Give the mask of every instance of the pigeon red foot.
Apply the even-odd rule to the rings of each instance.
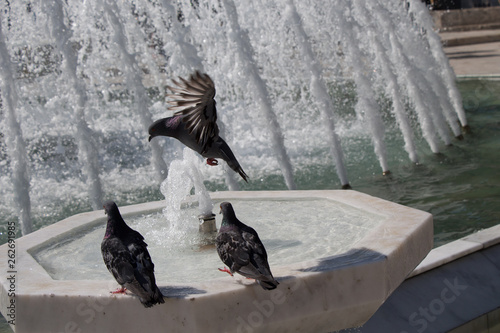
[[[110,291],[110,293],[115,294],[125,294],[127,289],[123,287],[122,287],[120,288],[119,288],[114,291]]]
[[[207,164],[212,166],[216,166],[218,165],[218,161],[214,158],[208,158],[206,162]]]
[[[230,276],[234,276],[233,275],[230,270],[226,267],[222,268],[224,269],[218,268],[219,271],[228,273]]]

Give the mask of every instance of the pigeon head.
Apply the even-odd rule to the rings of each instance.
[[[105,212],[108,216],[106,231],[105,237],[108,237],[114,234],[122,232],[124,230],[128,230],[129,228],[123,219],[115,202],[111,201],[106,201],[103,206]]]
[[[239,221],[236,217],[234,210],[230,202],[223,202],[220,204],[221,214],[223,215],[222,224],[237,224]]]
[[[120,215],[118,208],[115,202],[111,201],[108,201],[103,204],[103,209],[104,207],[105,214],[107,214],[109,218],[112,218]]]
[[[148,141],[151,141],[153,137],[160,136],[175,136],[174,133],[182,119],[182,116],[173,116],[175,117],[163,118],[156,121],[151,124],[148,130],[149,135]]]

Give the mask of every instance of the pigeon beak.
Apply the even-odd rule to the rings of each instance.
[[[153,137],[154,136],[149,136],[148,141],[149,143]]]

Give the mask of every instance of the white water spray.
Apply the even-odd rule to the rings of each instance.
[[[408,86],[409,94],[420,107],[415,106],[420,115],[425,114],[425,126],[428,137],[435,137],[435,132],[447,146],[451,143],[450,132],[444,116],[447,106],[443,103],[438,81],[441,81],[434,75],[435,61],[429,53],[424,51],[429,47],[424,41],[420,31],[414,27],[414,21],[406,10],[404,12],[390,13],[390,9],[384,1],[375,2],[367,2],[367,6],[371,6],[372,11],[379,16],[379,20],[382,24],[391,28],[393,30],[389,30],[390,42],[398,55],[396,60],[396,64],[400,64],[409,71],[397,72],[407,82],[404,85]],[[402,28],[408,31],[404,38],[400,38],[398,33]],[[437,142],[434,142],[432,150],[438,153]],[[392,19],[391,14],[395,15],[396,19]]]
[[[389,56],[396,70],[397,78],[399,85],[405,88],[409,96],[417,114],[422,131],[423,136],[434,153],[438,153],[439,151],[436,135],[436,131],[430,115],[430,108],[426,105],[424,95],[420,90],[415,78],[422,78],[418,71],[412,65],[405,53],[402,45],[395,33],[397,26],[392,22],[388,13],[382,8],[371,3],[368,3],[370,10],[384,31],[388,31],[388,36],[390,48]]]
[[[288,188],[313,188],[311,181],[318,171],[330,170],[332,155],[341,185],[354,180],[363,179],[362,173],[379,163],[385,172],[398,151],[384,152],[402,137],[410,161],[417,162],[416,146],[424,137],[433,152],[439,152],[442,142],[448,145],[459,132],[456,119],[466,125],[449,66],[441,78],[437,74],[444,56],[435,34],[429,27],[429,15],[419,3],[411,1],[409,9],[400,1],[357,0],[353,2],[266,0],[246,4],[230,1],[207,0],[173,3],[166,0],[123,2],[110,0],[58,1],[49,3],[16,1],[3,4],[2,30],[5,41],[3,57],[12,68],[10,75],[2,70],[2,79],[19,97],[14,96],[6,87],[2,88],[4,137],[0,137],[1,175],[11,174],[11,167],[20,161],[29,171],[18,173],[19,185],[12,186],[10,177],[0,176],[0,185],[7,198],[17,191],[16,203],[30,207],[35,220],[54,222],[69,214],[90,209],[88,204],[99,190],[121,204],[157,199],[158,179],[166,177],[167,163],[177,158],[180,143],[170,140],[147,143],[147,128],[153,119],[168,116],[164,95],[166,85],[173,78],[187,75],[196,69],[206,71],[216,82],[218,108],[223,136],[250,177],[249,184],[231,179],[234,174],[220,172],[222,166],[203,170],[211,190],[284,188],[283,178]],[[0,206],[3,222],[25,211],[3,199]],[[327,179],[326,186],[341,187],[332,179]],[[392,110],[382,109],[387,98]],[[10,126],[8,118],[17,120],[17,126]],[[26,153],[13,147],[23,145]],[[378,160],[370,159],[374,149]],[[101,187],[91,180],[100,179]],[[54,5],[57,11],[45,10]]]
[[[353,0],[354,11],[360,19],[361,22],[366,22],[367,26],[363,27],[367,30],[367,35],[371,45],[373,46],[371,49],[374,54],[374,58],[376,62],[381,69],[383,77],[386,77],[387,83],[385,91],[392,101],[392,111],[401,130],[405,144],[405,149],[408,153],[409,157],[412,162],[417,163],[418,159],[415,146],[413,140],[413,136],[411,126],[408,118],[405,112],[403,103],[401,99],[402,92],[399,88],[396,75],[394,73],[395,71],[383,45],[379,38],[379,34],[376,33],[377,29],[377,25],[370,19],[366,9],[365,3],[361,0]]]
[[[5,39],[0,25],[0,65],[1,93],[3,108],[5,110],[6,124],[5,132],[6,134],[6,142],[11,159],[10,164],[12,175],[12,180],[14,191],[14,205],[16,208],[21,227],[22,234],[25,235],[32,232],[30,189],[30,179],[26,147],[21,128],[16,116],[17,100],[16,89],[14,85],[15,80],[12,73],[10,56],[5,43]]]
[[[292,0],[288,0],[285,5],[285,9],[286,19],[289,21],[297,36],[297,42],[300,47],[300,51],[307,69],[311,76],[310,80],[311,92],[315,97],[319,105],[325,126],[330,148],[330,152],[333,157],[335,164],[337,173],[342,185],[347,187],[349,184],[347,173],[344,163],[344,158],[342,149],[338,135],[335,128],[334,115],[334,107],[331,98],[328,94],[326,86],[322,78],[322,71],[316,57],[313,53],[308,37],[303,28],[301,19],[294,5]]]
[[[182,160],[175,160],[170,165],[168,177],[162,183],[160,189],[166,200],[166,206],[163,212],[169,222],[169,235],[175,235],[184,236],[187,232],[189,225],[184,225],[183,221],[181,208],[182,202],[186,200],[194,186],[195,196],[199,205],[199,211],[200,215],[207,215],[212,213],[213,205],[209,194],[203,183],[203,178],[197,166],[201,160],[190,148],[184,148]]]
[[[428,14],[427,9],[421,1],[417,0],[410,0],[410,12],[415,14],[416,22],[425,29],[425,35],[429,43],[430,49],[440,68],[443,80],[446,86],[446,90],[455,111],[461,123],[462,127],[467,127],[467,122],[463,106],[461,95],[455,83],[456,81],[456,77],[447,57],[441,46],[441,40],[438,34],[435,32],[431,16]]]
[[[95,134],[88,125],[85,119],[85,110],[87,98],[85,85],[83,80],[77,76],[77,55],[72,43],[71,38],[72,32],[70,28],[65,25],[62,4],[60,0],[55,0],[43,3],[44,8],[51,21],[52,34],[59,51],[63,54],[64,60],[63,73],[68,79],[72,87],[73,93],[76,97],[76,102],[74,106],[74,120],[76,124],[76,137],[79,149],[79,158],[84,167],[85,173],[88,179],[87,181],[91,205],[94,210],[102,209],[103,199],[103,194],[102,187],[99,175],[99,167],[98,154],[94,138]]]
[[[142,81],[142,78],[140,74],[141,70],[138,65],[134,54],[129,53],[127,49],[127,40],[125,35],[124,26],[117,15],[119,9],[115,1],[105,0],[104,7],[114,32],[114,41],[119,49],[124,67],[126,77],[129,88],[134,92],[135,104],[135,108],[140,117],[143,128],[146,132],[152,122],[152,116],[149,110],[147,93]],[[162,156],[161,147],[157,141],[151,141],[151,146],[153,162],[156,170],[158,179],[163,180],[167,175],[168,168]]]
[[[358,45],[354,41],[358,39],[355,37],[352,24],[348,22],[341,12],[334,11],[334,16],[339,24],[338,28],[347,53],[345,59],[349,63],[358,95],[358,99],[356,107],[356,111],[360,120],[365,120],[371,133],[372,141],[374,145],[374,149],[383,172],[385,173],[389,171],[387,160],[387,154],[384,139],[384,125],[382,121],[378,106],[374,101],[376,100],[368,74],[368,70],[363,63],[364,55]]]
[[[272,139],[272,144],[286,182],[288,189],[292,190],[296,189],[291,162],[285,148],[283,134],[274,112],[267,88],[265,83],[259,74],[259,71],[254,60],[252,59],[253,49],[246,32],[240,28],[236,8],[232,0],[223,0],[224,7],[226,12],[230,29],[229,33],[230,37],[236,44],[236,51],[242,60],[243,69],[249,77],[253,84],[257,100],[260,105]]]

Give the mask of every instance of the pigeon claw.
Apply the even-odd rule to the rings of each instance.
[[[110,291],[110,293],[115,294],[125,294],[126,292],[126,288],[122,287],[114,291]]]
[[[212,166],[216,166],[218,165],[218,161],[216,159],[212,158],[208,158],[206,162],[207,164]]]
[[[227,268],[225,266],[223,269],[219,268],[218,269],[219,271],[228,273],[230,276],[233,276],[232,272]]]

